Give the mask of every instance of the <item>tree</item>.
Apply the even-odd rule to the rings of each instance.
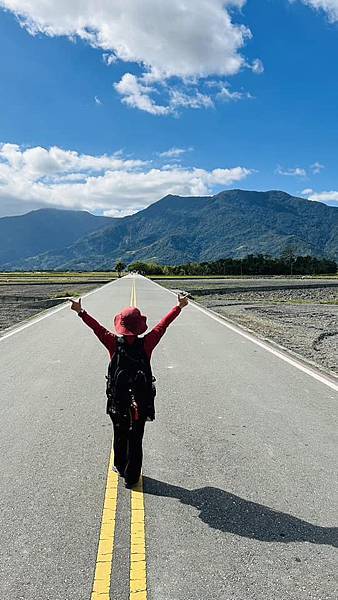
[[[282,260],[286,263],[289,264],[290,270],[290,274],[292,277],[293,273],[293,265],[296,260],[295,250],[293,246],[291,245],[287,245],[281,255]]]
[[[144,275],[148,274],[148,264],[144,262],[140,261],[136,261],[128,266],[128,270],[136,272],[142,275]]]
[[[121,272],[125,270],[126,266],[122,261],[118,261],[115,266],[115,270],[117,271],[119,279],[121,276]]]

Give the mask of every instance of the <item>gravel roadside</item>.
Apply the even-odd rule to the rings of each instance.
[[[97,287],[97,284],[69,284],[49,284],[33,285],[21,284],[9,285],[0,285],[0,335],[4,330],[17,324],[22,321],[35,316],[42,311],[59,304],[65,301],[65,296],[77,293],[84,294]]]

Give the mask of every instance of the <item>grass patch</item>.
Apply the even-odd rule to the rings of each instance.
[[[64,292],[62,292],[62,296],[61,296],[58,294],[53,294],[48,297],[51,299],[58,299],[63,298],[67,299],[78,297],[82,295],[82,292],[78,290],[68,290]]]

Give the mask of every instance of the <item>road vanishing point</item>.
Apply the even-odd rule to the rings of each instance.
[[[143,476],[139,486],[132,491],[126,489],[111,468],[112,427],[105,413],[105,375],[109,357],[105,348],[67,305],[56,308],[0,337],[1,371],[1,519],[0,600],[333,600],[337,598],[337,399],[337,385],[330,379],[234,327],[191,303],[170,327],[153,354],[153,371],[157,378],[156,421],[146,425]],[[177,303],[173,294],[146,278],[127,276],[85,295],[82,306],[110,330],[114,315],[124,306],[135,303],[148,317],[149,327],[154,325]]]

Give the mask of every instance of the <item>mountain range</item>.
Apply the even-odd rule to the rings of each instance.
[[[338,208],[292,196],[282,191],[261,192],[237,190],[227,190],[211,197],[185,197],[168,195],[135,214],[121,218],[99,217],[87,212],[51,209],[41,209],[16,217],[4,217],[0,219],[0,269],[5,270],[22,269],[26,270],[57,269],[84,270],[113,268],[115,262],[120,259],[128,264],[138,260],[168,264],[209,261],[224,257],[239,257],[257,253],[279,256],[290,245],[297,254],[329,257],[338,260]]]
[[[70,245],[80,238],[111,223],[112,219],[108,217],[96,216],[84,211],[49,209],[39,209],[22,215],[0,218],[0,266],[5,265],[10,266],[14,264],[20,265],[23,260],[29,257],[35,256],[48,250],[59,251]]]

